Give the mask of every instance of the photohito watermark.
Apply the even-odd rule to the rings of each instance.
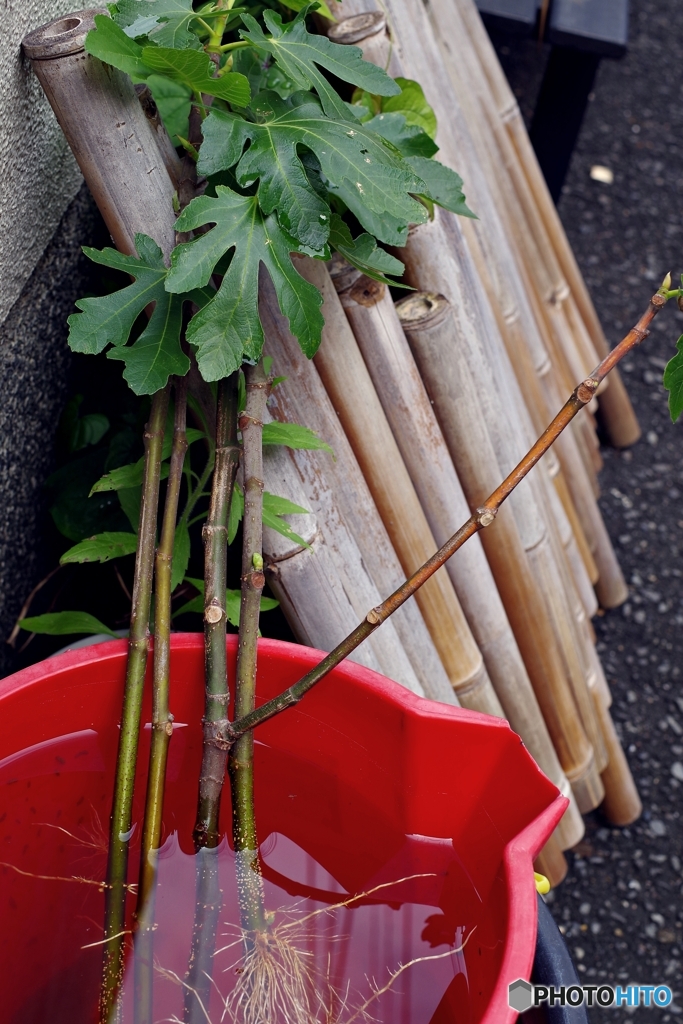
[[[531,1008],[543,1005],[558,1006],[636,1007],[640,1006],[664,1008],[670,1005],[673,999],[672,989],[665,985],[628,985],[624,986],[590,985],[551,986],[532,984],[522,979],[518,979],[509,985],[508,998],[509,1007],[521,1013]]]

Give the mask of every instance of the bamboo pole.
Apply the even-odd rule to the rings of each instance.
[[[542,310],[552,323],[548,326],[569,353],[583,337],[585,329],[573,305],[573,298],[563,278],[532,194],[516,162],[512,144],[495,111],[474,50],[463,42],[468,36],[456,0],[436,0],[430,9],[434,18],[444,17],[446,12],[455,19],[453,31],[439,37],[446,66],[466,113],[480,157],[481,164],[497,194],[497,204],[506,221],[508,236],[518,247],[528,279],[538,298],[536,308]],[[589,534],[591,555],[599,561],[599,596],[604,607],[615,607],[627,598],[627,589],[593,494],[591,484],[583,469],[572,431],[567,431],[559,441],[557,450],[582,527]],[[540,344],[534,352],[508,344],[508,351],[517,372],[518,380],[537,430],[559,404],[560,389],[545,348]],[[593,347],[586,344],[577,365],[571,365],[571,380],[589,371],[596,358]],[[565,501],[565,510],[572,515]]]
[[[310,507],[324,524],[327,511],[324,501],[330,492],[350,534],[355,540],[368,573],[379,593],[389,593],[403,578],[402,570],[357,461],[315,367],[303,354],[297,342],[289,332],[287,322],[280,312],[270,278],[265,274],[260,277],[260,315],[267,341],[265,350],[273,357],[277,373],[288,378],[274,390],[270,403],[271,412],[278,420],[301,423],[312,429],[334,449],[335,457],[324,463],[325,491],[311,481]],[[419,682],[427,696],[442,700],[452,690],[448,678],[417,605],[410,601],[395,618],[394,626]],[[304,453],[295,452],[293,457],[303,476]]]
[[[479,170],[474,148],[451,85],[443,69],[437,48],[421,6],[417,7],[412,18],[408,19],[406,4],[388,9],[393,46],[390,65],[395,70],[408,63],[419,70],[411,73],[425,86],[427,97],[436,109],[439,125],[439,138],[447,158],[465,174],[469,167],[468,190],[474,190],[474,203],[486,212],[486,228],[476,228],[470,220],[454,226],[452,217],[449,223],[450,234],[465,234],[469,250],[474,258],[480,279],[490,296],[495,296],[493,307],[498,316],[498,328],[506,333],[506,341],[510,351],[515,352],[528,344],[537,349],[543,347],[515,262],[496,211],[496,205]],[[603,599],[608,604],[619,603],[625,597],[625,589],[616,558],[610,561],[611,574],[605,581]],[[498,330],[483,331],[492,364],[504,375],[513,373],[509,361],[500,357],[501,337]],[[520,396],[512,387],[510,398],[521,422],[528,418]],[[345,0],[344,12],[355,11],[359,3],[364,6],[367,0]],[[335,38],[339,41],[345,37],[343,20],[335,29]],[[377,44],[372,59],[386,63]],[[401,41],[408,38],[410,29],[411,46],[402,50]],[[490,319],[491,310],[486,301],[479,301],[480,308],[486,307]],[[435,289],[434,281],[425,281],[422,286]],[[549,517],[547,527],[552,530],[557,527]],[[616,583],[616,589],[607,586],[613,579]],[[417,31],[418,43],[413,39],[413,29]],[[445,95],[452,101],[445,107]],[[580,569],[578,562],[574,561],[574,569]]]
[[[409,575],[428,558],[436,544],[365,364],[327,270],[321,262],[308,259],[299,262],[299,271],[322,292],[325,323],[322,343],[314,362],[352,448],[405,574]],[[482,656],[474,640],[448,575],[444,572],[436,575],[415,597],[446,672],[461,704],[468,708],[503,717],[503,710],[489,679]]]
[[[579,806],[584,812],[600,802],[604,794],[595,764],[594,752],[577,712],[574,693],[548,602],[547,581],[532,573],[515,514],[507,507],[499,514],[494,528],[485,532],[482,541],[501,597],[562,766],[574,790]],[[471,508],[491,491],[493,482],[503,474],[487,425],[491,402],[490,389],[483,389],[472,373],[455,329],[452,307],[443,297],[418,294],[400,302],[397,309]]]
[[[335,256],[332,263],[332,280],[339,289],[341,301],[438,545],[443,544],[469,512],[467,501],[387,288],[367,279]],[[541,768],[567,797],[571,791],[554,749],[479,539],[475,538],[446,566],[475,639],[483,654],[490,677],[510,724],[520,735]],[[584,831],[576,808],[567,812],[561,826],[561,843],[572,846]],[[557,877],[557,863],[551,872]]]
[[[512,142],[517,163],[524,177],[560,266],[560,271],[574,299],[578,311],[596,350],[602,358],[606,355],[609,348],[596,312],[535,156],[516,100],[509,86],[476,8],[472,0],[453,0],[466,27],[469,44],[476,54],[491,91],[491,105]],[[640,428],[618,371],[610,375],[610,386],[602,395],[600,401],[601,416],[613,444],[618,447],[628,447],[640,437]]]
[[[298,641],[324,651],[332,650],[353,627],[366,608],[377,603],[381,598],[369,574],[357,545],[340,512],[325,473],[326,464],[334,456],[304,450],[294,453],[280,446],[268,446],[264,452],[264,473],[266,490],[286,498],[301,507],[317,510],[287,517],[291,528],[309,547],[268,528],[264,527],[264,559],[267,578]],[[425,695],[393,624],[388,622],[390,629],[385,639],[379,632],[353,654],[352,659],[393,679],[419,695]],[[442,683],[432,697],[455,704],[457,700],[443,672]]]
[[[122,253],[135,254],[134,235],[140,231],[154,238],[167,258],[175,243],[173,200],[175,185],[162,158],[155,129],[145,115],[129,77],[84,52],[85,35],[94,27],[94,15],[107,14],[106,9],[93,9],[63,16],[34,31],[23,40],[23,47],[55,113],[116,246]]]
[[[477,360],[468,360],[460,329],[455,343],[454,323],[447,324],[447,303],[442,298],[426,299],[421,309],[420,297],[413,297],[398,305],[411,320],[411,330],[404,319],[404,326],[430,394],[471,504],[480,500],[487,487],[483,479],[477,481],[475,472],[481,473],[483,464],[481,458],[477,466],[470,468],[470,493],[465,478],[465,468],[461,469],[469,416],[461,414],[461,423],[456,422],[458,398],[463,405],[462,394],[483,386],[475,376],[481,368]],[[552,558],[552,534],[543,545],[533,534],[525,538],[522,517],[531,511],[528,506],[519,510],[515,518],[524,548],[533,559],[535,581],[544,597],[544,606],[552,620],[552,632],[556,635],[582,727],[594,750],[598,769],[602,772],[607,766],[607,748],[592,696],[600,680],[595,671],[596,657],[591,639],[586,633],[587,622],[584,615],[583,634],[576,608],[571,606],[572,589],[566,576],[561,573],[561,560]],[[494,545],[494,530],[483,540],[509,617],[515,629],[515,602],[506,603],[505,561],[503,556],[500,575],[496,573],[489,547]],[[618,791],[609,795],[616,804],[626,799],[633,786],[630,772],[607,775],[606,781]],[[564,769],[573,783],[572,773],[560,750],[559,743],[537,689],[537,693]],[[527,652],[519,632],[515,632],[525,659]],[[537,632],[539,621],[535,613],[530,615]],[[539,685],[538,676],[535,681],[528,660],[532,681]],[[462,382],[470,380],[470,389]]]

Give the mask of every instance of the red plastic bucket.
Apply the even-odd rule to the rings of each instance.
[[[436,869],[440,882],[423,887],[418,902],[433,906],[439,918],[452,872],[470,880],[458,897],[458,919],[477,921],[452,992],[444,994],[431,1024],[506,1024],[517,1017],[507,1004],[508,982],[531,974],[538,918],[532,861],[553,830],[568,803],[535,764],[517,735],[501,720],[421,699],[396,683],[347,661],[294,707],[258,729],[256,772],[258,828],[261,841],[278,834],[308,853],[337,883],[337,892],[361,893],[389,878],[402,878],[429,869],[412,837],[428,837],[448,851],[448,863]],[[2,911],[0,1001],[7,1024],[91,1024],[95,1010],[101,947],[81,948],[97,941],[104,897],[96,884],[73,883],[67,913],[54,878],[103,879],[104,845],[116,751],[126,652],[126,641],[115,641],[62,654],[0,681],[0,783],[4,789],[0,823],[0,907]],[[200,722],[203,702],[203,649],[201,635],[177,635],[172,638],[172,708],[176,723],[169,760],[164,832],[176,831],[181,849],[189,854],[201,750]],[[258,701],[264,701],[294,682],[320,659],[320,653],[305,647],[264,639],[259,642]],[[134,818],[140,820],[150,731],[143,728]],[[228,638],[230,674],[233,678],[237,637]],[[131,882],[136,876],[138,856],[131,855]],[[142,721],[149,723],[149,694]],[[76,845],[72,836],[89,837]]]

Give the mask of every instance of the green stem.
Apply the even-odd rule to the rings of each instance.
[[[169,395],[169,385],[153,397],[150,419],[145,431],[145,464],[128,645],[128,657],[111,821],[105,902],[103,974],[99,1008],[99,1024],[109,1024],[123,976],[128,857],[141,709],[148,650],[148,629],[152,588],[161,456]]]
[[[185,988],[185,1020],[190,1024],[206,1024],[202,1005],[209,1005],[216,933],[221,902],[218,881],[219,808],[228,750],[224,737],[229,724],[227,715],[229,695],[227,680],[226,635],[226,611],[227,525],[240,452],[237,440],[237,389],[238,377],[236,373],[219,383],[216,429],[215,463],[210,508],[203,534],[205,550],[205,688],[204,739],[196,821],[193,833],[197,854],[196,903],[190,957]]]
[[[238,49],[244,48],[252,45],[252,43],[248,41],[244,40],[245,41],[238,41],[226,44],[224,44],[217,48],[219,53],[223,53]]]
[[[235,718],[241,718],[254,710],[255,702],[258,628],[261,596],[265,582],[262,552],[263,465],[262,448],[263,421],[270,384],[261,361],[257,366],[246,366],[246,408],[239,421],[243,443],[244,497],[242,572],[242,582],[235,704]],[[242,929],[250,935],[265,928],[265,916],[263,886],[259,863],[254,801],[254,744],[253,731],[248,731],[230,749],[228,764],[231,784],[233,815],[233,838],[236,857],[236,870]]]
[[[209,496],[204,490],[205,486],[213,471],[215,458],[215,448],[213,440],[209,438],[210,453],[202,474],[198,479],[195,488],[188,495],[185,507],[179,521],[187,523],[188,526],[197,521],[189,518],[197,503],[201,498]],[[204,516],[202,513],[201,517],[203,520]]]
[[[153,938],[157,865],[157,852],[161,843],[163,804],[167,759],[173,727],[169,706],[172,560],[178,505],[187,445],[186,428],[187,381],[183,377],[175,383],[175,416],[173,441],[160,542],[156,553],[155,622],[152,720],[152,730],[144,825],[141,844],[141,860],[137,907],[137,929],[135,940],[135,1024],[152,1024]]]
[[[230,11],[234,3],[234,0],[228,0],[228,2],[219,2],[216,6],[226,12],[219,16],[215,22],[211,32],[209,43],[205,49],[209,52],[214,52],[220,46],[225,29],[226,24],[228,20]]]

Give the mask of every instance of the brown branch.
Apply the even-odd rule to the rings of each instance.
[[[559,413],[519,463],[499,486],[447,542],[419,569],[382,603],[369,611],[364,620],[331,652],[314,668],[290,688],[252,712],[241,717],[229,727],[229,739],[233,744],[245,733],[299,702],[305,694],[348,656],[431,577],[467,540],[493,522],[500,506],[549,449],[565,428],[582,408],[590,402],[601,382],[620,360],[648,335],[650,323],[667,301],[667,281],[652,298],[646,312],[624,338],[602,361],[591,375],[578,385]]]
[[[205,557],[204,631],[205,635],[205,690],[204,739],[197,812],[193,836],[196,848],[217,846],[220,840],[218,825],[219,808],[228,749],[220,740],[227,718],[229,696],[227,678],[226,645],[226,609],[227,536],[229,513],[240,454],[237,438],[237,373],[220,381],[216,425],[216,453],[210,509],[203,530]]]
[[[24,603],[10,635],[5,642],[13,648],[15,645],[16,639],[21,629],[21,622],[27,615],[35,596],[42,588],[63,566],[59,564],[45,577],[35,586]]]

